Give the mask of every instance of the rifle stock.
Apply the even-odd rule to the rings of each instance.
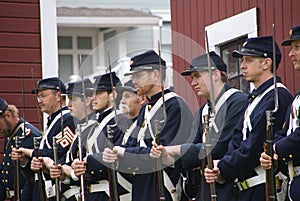
[[[117,177],[115,169],[115,163],[111,163],[108,169],[109,191],[110,191],[110,201],[119,201],[118,191],[117,186]],[[114,144],[113,143],[113,136],[111,128],[111,125],[107,125],[107,134],[108,144],[108,148],[113,149]]]
[[[84,175],[80,175],[80,192],[78,200],[83,201],[85,201],[85,188],[84,179]],[[81,161],[83,160],[82,151],[81,134],[81,125],[79,125],[79,129],[76,129],[76,133],[78,133],[78,144],[79,160]]]
[[[20,201],[20,183],[19,185],[20,177],[20,164],[19,160],[17,160],[15,161],[14,170],[14,201]],[[15,147],[17,150],[20,146],[20,141],[19,136],[16,136],[15,141]]]
[[[264,150],[267,155],[272,156],[274,155],[273,146],[273,132],[274,118],[272,112],[273,111],[266,111],[267,122],[266,133],[267,133],[267,137],[266,141],[264,145]],[[272,159],[272,164],[270,169],[268,170],[266,170],[266,201],[275,201],[276,199],[276,190],[275,181],[274,164]]]
[[[44,187],[42,182],[43,180],[42,174],[42,170],[41,169],[37,172],[38,180],[38,184],[39,194],[40,200],[48,200],[46,196]],[[34,155],[37,159],[39,156],[38,151],[40,144],[41,138],[43,137],[39,136],[41,137],[35,137],[33,138],[34,148]]]
[[[166,200],[164,194],[164,190],[163,173],[161,159],[162,158],[157,158],[159,159],[155,159],[155,166],[156,170],[155,174],[156,174],[155,178],[157,178],[158,188],[159,197],[159,201],[163,201]],[[155,134],[155,141],[157,145],[160,145],[160,122],[159,120],[155,120],[154,122]],[[156,191],[156,189],[153,190]]]
[[[60,187],[59,178],[55,178],[55,189],[56,201],[60,201]],[[57,137],[53,137],[53,147],[54,161],[54,165],[57,165],[58,163],[57,149],[56,138]]]
[[[204,130],[203,128],[203,133],[205,136],[205,147],[207,162],[207,166],[209,169],[213,169],[213,162],[211,154],[212,149],[212,145],[210,140],[211,136],[210,138],[209,121],[209,115],[204,115],[203,118],[204,122],[203,123]],[[215,187],[215,183],[211,183],[209,184],[210,188],[210,199],[211,201],[215,201],[217,200],[217,196]]]

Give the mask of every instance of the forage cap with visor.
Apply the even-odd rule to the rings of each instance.
[[[72,96],[84,96],[83,89],[82,80],[78,80],[80,81],[70,82],[68,83],[67,90],[67,95]],[[83,80],[84,85],[85,89],[85,94],[87,97],[91,97],[92,95],[92,91],[87,89],[94,87],[90,79],[87,78]]]
[[[34,94],[38,93],[38,91],[47,89],[51,89],[55,90],[60,91],[60,92],[65,94],[66,92],[66,87],[64,83],[57,77],[49,77],[51,78],[46,78],[39,81],[36,89],[33,89],[31,93]]]
[[[133,80],[130,80],[128,81],[122,86],[117,87],[117,89],[119,93],[123,93],[124,91],[128,91],[136,93],[137,90],[136,89],[132,81]]]
[[[6,101],[2,98],[0,98],[0,115],[1,115],[5,112],[8,107],[8,105]]]
[[[159,70],[160,66],[159,67],[159,62],[161,62],[161,64],[162,68],[166,68],[166,62],[161,57],[159,60],[159,56],[154,50],[150,50],[135,56],[131,58],[130,65],[130,71],[129,73],[125,73],[124,76],[132,75],[133,74],[140,71],[151,70],[155,70],[155,69]]]
[[[298,40],[300,40],[300,25],[296,26],[295,26],[290,29],[289,33],[290,35],[290,39],[285,40],[280,44],[283,46],[287,46],[291,45],[292,42]]]
[[[112,91],[113,89],[111,85],[110,74],[111,73],[108,73],[104,74],[97,76],[94,77],[94,82],[93,87],[89,88],[90,90],[99,91]],[[113,87],[116,87],[121,85],[121,81],[120,80],[117,76],[115,72],[112,72]]]
[[[264,36],[262,37],[248,38],[243,45],[243,46],[240,51],[236,50],[232,52],[232,56],[237,58],[241,58],[244,56],[254,56],[273,59],[273,40],[272,36]],[[277,68],[281,60],[281,53],[279,48],[276,42],[275,41],[276,61]]]
[[[191,73],[195,72],[204,71],[208,71],[208,60],[207,53],[206,53],[196,57],[191,60],[189,69],[182,72],[180,73],[184,76],[188,76],[192,74]],[[211,67],[213,67],[212,70],[215,70],[216,67],[219,71],[227,72],[227,65],[223,62],[222,58],[213,51],[209,52],[209,55]]]

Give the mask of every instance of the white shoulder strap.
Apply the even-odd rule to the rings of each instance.
[[[52,149],[52,146],[49,144],[48,139],[48,135],[52,128],[59,119],[63,116],[68,113],[70,113],[70,110],[63,110],[62,112],[57,115],[46,130],[46,131],[43,136],[41,141],[40,146],[40,147],[38,148],[43,149],[45,142],[46,144],[46,145],[48,149]]]
[[[98,136],[106,125],[107,125],[109,121],[115,117],[115,112],[113,111],[105,117],[97,127],[94,131],[90,137],[89,135],[87,142],[88,148],[88,152],[91,153],[92,153],[92,146],[95,145],[96,151],[96,153],[99,152],[98,144],[97,139]],[[117,110],[116,113],[119,114],[122,112],[119,110]]]
[[[219,133],[219,129],[215,121],[215,117],[217,116],[219,110],[226,101],[227,100],[235,93],[240,91],[239,90],[234,88],[230,88],[222,94],[215,106],[215,116],[213,117],[212,118],[210,122],[214,128],[215,132]],[[205,104],[202,110],[202,122],[204,122],[204,116],[207,115],[208,115],[208,104]],[[203,134],[203,142],[205,142],[205,137]]]
[[[126,142],[127,142],[129,137],[134,129],[137,125],[137,121],[136,119],[126,131],[123,138],[122,143],[122,145],[126,144]]]
[[[248,128],[250,132],[252,131],[252,127],[251,123],[250,116],[253,111],[258,104],[267,93],[274,89],[274,85],[272,85],[267,89],[263,92],[264,93],[258,95],[248,106],[246,110],[244,115],[243,130],[242,129],[243,135],[243,140],[246,140],[247,138],[247,130]],[[279,87],[286,88],[282,83],[276,83],[278,88]]]
[[[144,140],[145,133],[148,127],[152,138],[154,139],[154,134],[151,126],[151,122],[150,121],[161,106],[162,106],[163,102],[162,96],[155,104],[149,112],[149,110],[147,106],[145,107],[144,120],[144,126],[140,128],[138,135],[138,139],[137,139],[140,144],[141,147],[146,147]],[[178,95],[177,94],[173,92],[170,92],[164,95],[165,101],[165,102],[174,97],[178,97]]]

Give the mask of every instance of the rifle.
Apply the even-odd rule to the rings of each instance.
[[[16,160],[14,166],[14,201],[20,201],[20,187],[19,183],[20,179],[20,164],[19,160]],[[20,140],[19,136],[16,136],[15,139],[15,147],[16,149],[20,148]],[[24,123],[24,128],[25,126],[25,121]]]
[[[160,80],[161,89],[162,93],[162,97],[163,105],[162,104],[163,110],[163,119],[162,121],[156,120],[154,121],[155,135],[155,141],[157,145],[160,145],[160,125],[161,125],[165,122],[166,118],[165,98],[164,97],[164,86],[162,76],[161,54],[160,42],[159,40],[158,42],[158,46],[159,60]],[[157,180],[158,186],[159,200],[162,201],[166,200],[166,199],[164,195],[164,186],[163,173],[161,159],[160,157],[159,159],[155,159],[155,167],[156,173],[155,171],[154,176]],[[154,192],[156,192],[156,184],[154,181]],[[154,199],[156,199],[156,197],[154,194]]]
[[[18,160],[16,160],[14,166],[14,200],[16,201],[20,201],[20,183],[19,185],[20,179],[20,161]],[[25,99],[24,84],[24,80],[23,71],[21,72],[22,82],[22,92],[23,112],[23,116],[24,122],[23,127],[24,137],[25,135]],[[19,136],[16,136],[15,141],[15,148],[18,149],[20,148],[20,140]]]
[[[208,40],[207,31],[205,31],[206,50],[208,65],[209,74],[210,84],[209,90],[210,96],[210,100],[211,104],[210,107],[211,111],[208,115],[204,115],[204,130],[203,134],[205,135],[205,144],[204,144],[206,152],[207,165],[209,169],[213,169],[213,160],[211,154],[212,148],[210,132],[209,119],[211,119],[214,117],[215,113],[215,112],[214,91],[212,77],[212,69],[209,52],[209,47]],[[216,191],[215,184],[214,182],[209,184],[210,188],[210,197],[211,201],[215,201],[217,200],[217,196]]]
[[[272,164],[270,169],[266,171],[266,201],[275,201],[276,199],[276,187],[275,180],[274,165],[273,154],[274,156],[273,145],[273,141],[274,137],[273,130],[274,122],[275,118],[273,116],[274,113],[278,111],[279,107],[278,100],[278,92],[276,84],[277,84],[276,79],[276,55],[275,42],[274,35],[275,37],[274,23],[272,26],[273,50],[273,59],[272,63],[273,65],[273,71],[274,91],[274,106],[275,104],[274,110],[268,110],[265,112],[267,121],[266,132],[266,141],[264,144],[264,150],[266,154],[272,157]]]
[[[40,118],[41,116],[38,104],[38,102],[36,106],[37,107],[37,111],[38,115],[39,126],[41,130],[42,135],[42,136],[39,137],[35,137],[33,138],[34,150],[34,155],[37,159],[39,156],[38,152],[39,148],[41,139],[42,141],[42,137],[44,134],[44,133],[42,129],[41,119]],[[42,170],[40,168],[37,173],[38,177],[38,184],[40,200],[44,200],[48,201],[48,199],[46,195],[45,189],[42,182],[43,180],[42,174]],[[33,88],[36,89],[35,82],[35,78],[33,69],[31,69],[33,81]],[[35,89],[35,96],[37,102],[37,94],[37,93]]]
[[[109,191],[110,189],[110,201],[119,201],[118,191],[117,186],[117,177],[115,169],[116,167],[115,163],[112,163],[108,169]],[[110,74],[110,79],[112,91],[113,101],[113,105],[115,116],[115,126],[117,126],[118,125],[117,120],[116,102],[115,98],[113,81],[111,68],[110,57],[109,51],[107,49],[108,61],[109,68]],[[113,143],[113,136],[111,128],[111,125],[107,125],[107,129],[108,147],[111,149],[113,149],[114,144]]]
[[[86,104],[86,97],[84,81],[83,76],[83,69],[82,72],[81,76],[82,82],[82,86],[84,107],[85,121],[84,125],[87,125],[88,123],[88,118]],[[78,133],[78,144],[79,160],[81,161],[83,160],[82,151],[81,135],[82,131],[81,126],[84,124],[79,124],[77,131]],[[80,175],[80,193],[78,199],[78,200],[82,201],[85,201],[85,188],[84,179],[84,175]],[[82,63],[81,59],[81,55],[80,54],[79,61],[80,59],[80,64]]]
[[[56,139],[55,135],[52,139],[53,139],[53,143],[52,141],[53,147],[54,161],[54,165],[57,165],[58,163],[57,148]],[[60,199],[60,187],[59,178],[55,178],[55,187],[56,201],[59,201]]]

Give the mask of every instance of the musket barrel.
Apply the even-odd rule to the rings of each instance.
[[[109,166],[108,171],[109,188],[110,194],[110,201],[119,201],[118,191],[117,186],[117,177],[115,169],[115,163],[113,163]],[[113,136],[112,132],[111,125],[107,125],[107,134],[108,144],[108,148],[113,149],[114,144],[113,143]]]
[[[211,139],[210,141],[211,135],[210,137],[209,119],[209,115],[204,115],[203,118],[204,122],[203,123],[204,128],[203,131],[204,131],[203,133],[205,136],[205,146],[207,162],[207,166],[209,169],[213,169],[213,160],[211,154],[212,148]],[[209,184],[210,188],[210,193],[211,201],[215,201],[217,200],[217,196],[216,192],[215,183],[211,183]]]

